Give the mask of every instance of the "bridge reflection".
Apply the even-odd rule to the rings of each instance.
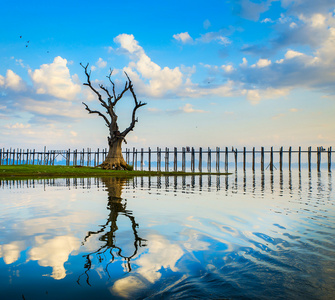
[[[331,191],[332,185],[332,173],[312,172],[307,173],[302,173],[298,171],[284,172],[276,170],[277,171],[257,172],[243,172],[230,175],[200,175],[178,176],[166,176],[136,177],[125,179],[118,179],[110,177],[100,178],[69,178],[61,179],[57,178],[51,179],[2,180],[0,182],[0,188],[8,188],[12,189],[19,188],[34,188],[43,184],[45,190],[50,186],[64,186],[76,189],[78,188],[89,189],[93,187],[98,188],[103,188],[109,184],[111,185],[113,181],[119,180],[119,183],[124,189],[137,188],[154,192],[155,190],[167,192],[181,193],[207,192],[220,191],[224,190],[227,194],[230,193],[256,194],[261,196],[269,193],[276,193],[283,196],[284,191],[289,191],[289,193],[297,193],[305,189],[322,192]],[[111,190],[109,191],[110,197],[113,198]]]

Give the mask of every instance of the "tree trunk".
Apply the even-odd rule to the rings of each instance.
[[[109,149],[108,154],[105,160],[100,166],[102,169],[113,170],[125,170],[129,169],[129,167],[123,157],[122,152],[121,146],[122,144],[123,138],[115,138],[109,140]]]

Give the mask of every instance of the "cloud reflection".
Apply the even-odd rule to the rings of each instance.
[[[36,236],[35,241],[37,246],[33,247],[29,252],[30,258],[32,260],[37,260],[39,265],[45,267],[52,266],[52,273],[50,276],[57,280],[62,279],[66,276],[66,271],[64,267],[64,263],[68,261],[70,253],[80,247],[80,243],[79,239],[72,236],[58,236],[52,239],[47,240],[42,236]]]
[[[87,198],[91,201],[89,195],[80,197],[81,202],[77,201],[77,190],[57,190],[47,191],[43,185],[39,185],[30,190],[29,194],[25,193],[12,195],[4,193],[4,198],[10,199],[0,207],[0,211],[5,212],[0,219],[0,228],[6,229],[1,231],[0,259],[2,257],[5,264],[8,265],[13,264],[10,268],[16,268],[20,258],[24,256],[26,265],[30,261],[36,261],[41,267],[52,267],[52,273],[47,275],[58,280],[66,277],[66,271],[64,265],[73,251],[79,250],[80,246],[80,239],[83,229],[84,221],[90,223],[97,219],[98,213],[93,209],[81,209],[85,206]],[[97,198],[95,203],[99,203],[99,198]],[[22,254],[27,251],[26,255]],[[100,206],[95,204],[97,208]]]
[[[18,260],[20,256],[21,251],[25,250],[26,247],[24,242],[20,241],[15,241],[8,244],[0,245],[0,257],[3,257],[5,263],[7,264],[11,264]]]
[[[179,259],[183,256],[184,252],[180,246],[172,243],[162,236],[157,234],[152,234],[148,236],[149,243],[148,247],[150,249],[145,254],[140,256],[134,263],[138,266],[133,274],[116,281],[110,289],[111,293],[126,298],[131,298],[134,294],[134,293],[146,288],[148,285],[153,284],[160,279],[162,275],[161,270],[164,269],[175,272],[179,271],[176,265]]]

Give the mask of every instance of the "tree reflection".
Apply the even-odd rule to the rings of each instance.
[[[99,264],[106,263],[105,270],[109,278],[110,276],[108,269],[109,265],[114,262],[116,256],[120,257],[124,260],[126,271],[131,272],[131,267],[130,260],[137,254],[139,247],[145,247],[146,240],[138,236],[137,229],[140,225],[135,221],[135,217],[132,215],[132,211],[126,209],[126,199],[124,202],[121,197],[123,188],[127,181],[128,180],[124,178],[110,177],[100,178],[108,190],[108,203],[107,207],[110,212],[106,222],[104,225],[100,225],[101,229],[97,231],[89,231],[82,244],[83,245],[93,236],[98,235],[98,240],[104,243],[96,250],[85,255],[86,261],[84,266],[85,270],[78,278],[77,283],[80,284],[80,280],[83,275],[85,275],[87,284],[90,285],[89,278],[89,273],[92,267],[92,260],[96,258]],[[116,244],[116,233],[118,229],[117,223],[119,215],[126,216],[130,221],[134,240],[133,245],[134,249],[131,255],[128,256],[123,254],[125,249],[123,249]]]

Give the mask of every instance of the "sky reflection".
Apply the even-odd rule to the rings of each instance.
[[[16,295],[21,291],[41,299],[26,283],[43,284],[49,276],[55,281],[48,283],[55,296],[60,288],[65,288],[81,298],[88,298],[94,287],[103,300],[110,292],[115,298],[172,297],[200,297],[211,294],[215,297],[243,297],[275,299],[292,295],[311,295],[317,298],[322,298],[335,292],[330,280],[335,277],[335,214],[333,185],[334,181],[331,174],[303,173],[244,173],[228,176],[159,177],[126,179],[117,178],[32,180],[17,182],[11,181],[1,182],[0,218],[1,238],[0,248],[1,286],[8,295]]]

